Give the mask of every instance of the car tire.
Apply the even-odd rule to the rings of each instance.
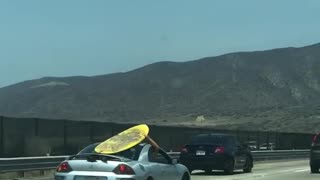
[[[153,178],[152,177],[148,177],[147,180],[153,180]]]
[[[243,170],[244,173],[248,173],[252,172],[253,162],[252,158],[248,157],[246,159],[246,163]]]
[[[319,173],[319,168],[316,166],[315,165],[311,165],[310,167],[311,173]]]
[[[234,172],[234,160],[230,158],[228,159],[226,159],[224,166],[224,170],[225,174],[232,175]]]
[[[185,172],[182,178],[182,180],[190,180],[190,178],[188,174],[186,173]]]

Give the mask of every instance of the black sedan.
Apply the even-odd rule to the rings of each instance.
[[[240,169],[247,173],[252,171],[253,165],[253,159],[250,151],[248,147],[242,145],[237,141],[236,137],[232,135],[222,134],[201,134],[192,138],[191,143],[186,145],[181,151],[180,158],[180,162],[186,166],[191,173],[194,170],[203,170],[207,172],[211,172],[213,170],[222,170],[228,174],[233,174],[234,170]]]

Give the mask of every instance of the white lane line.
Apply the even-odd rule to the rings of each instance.
[[[300,168],[297,169],[297,168],[293,169],[289,169],[281,170],[276,170],[273,172],[285,173],[289,172],[293,172],[297,170],[300,170]]]
[[[309,170],[309,168],[296,168],[292,169],[288,169],[286,170],[274,171],[276,172],[283,173],[294,172],[298,173],[299,172],[305,172]]]
[[[310,170],[308,167],[307,169],[302,169],[294,171],[296,172],[305,172]]]

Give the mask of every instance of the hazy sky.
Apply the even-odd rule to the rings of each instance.
[[[130,70],[151,63],[159,61],[185,61],[237,51],[249,51],[291,46],[303,46],[320,42],[320,0],[191,0],[74,0],[0,0],[0,87],[26,80],[49,76],[97,75]]]

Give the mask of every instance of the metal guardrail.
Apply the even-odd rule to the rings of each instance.
[[[0,158],[0,173],[10,172],[27,171],[37,170],[54,169],[63,161],[70,156],[49,156],[47,157],[34,157],[12,158]],[[310,150],[275,150],[273,151],[253,151],[252,153],[254,161],[268,160],[289,159],[304,158],[308,158]],[[173,158],[179,158],[180,152],[167,152]]]
[[[44,157],[32,157],[12,158],[0,158],[0,173],[9,172],[26,171],[52,169],[56,168],[61,162],[65,160],[68,156],[48,156]]]
[[[254,160],[257,161],[266,160],[270,160],[287,159],[306,158],[309,157],[310,151],[311,150],[271,150],[267,151],[252,151],[252,155]]]

